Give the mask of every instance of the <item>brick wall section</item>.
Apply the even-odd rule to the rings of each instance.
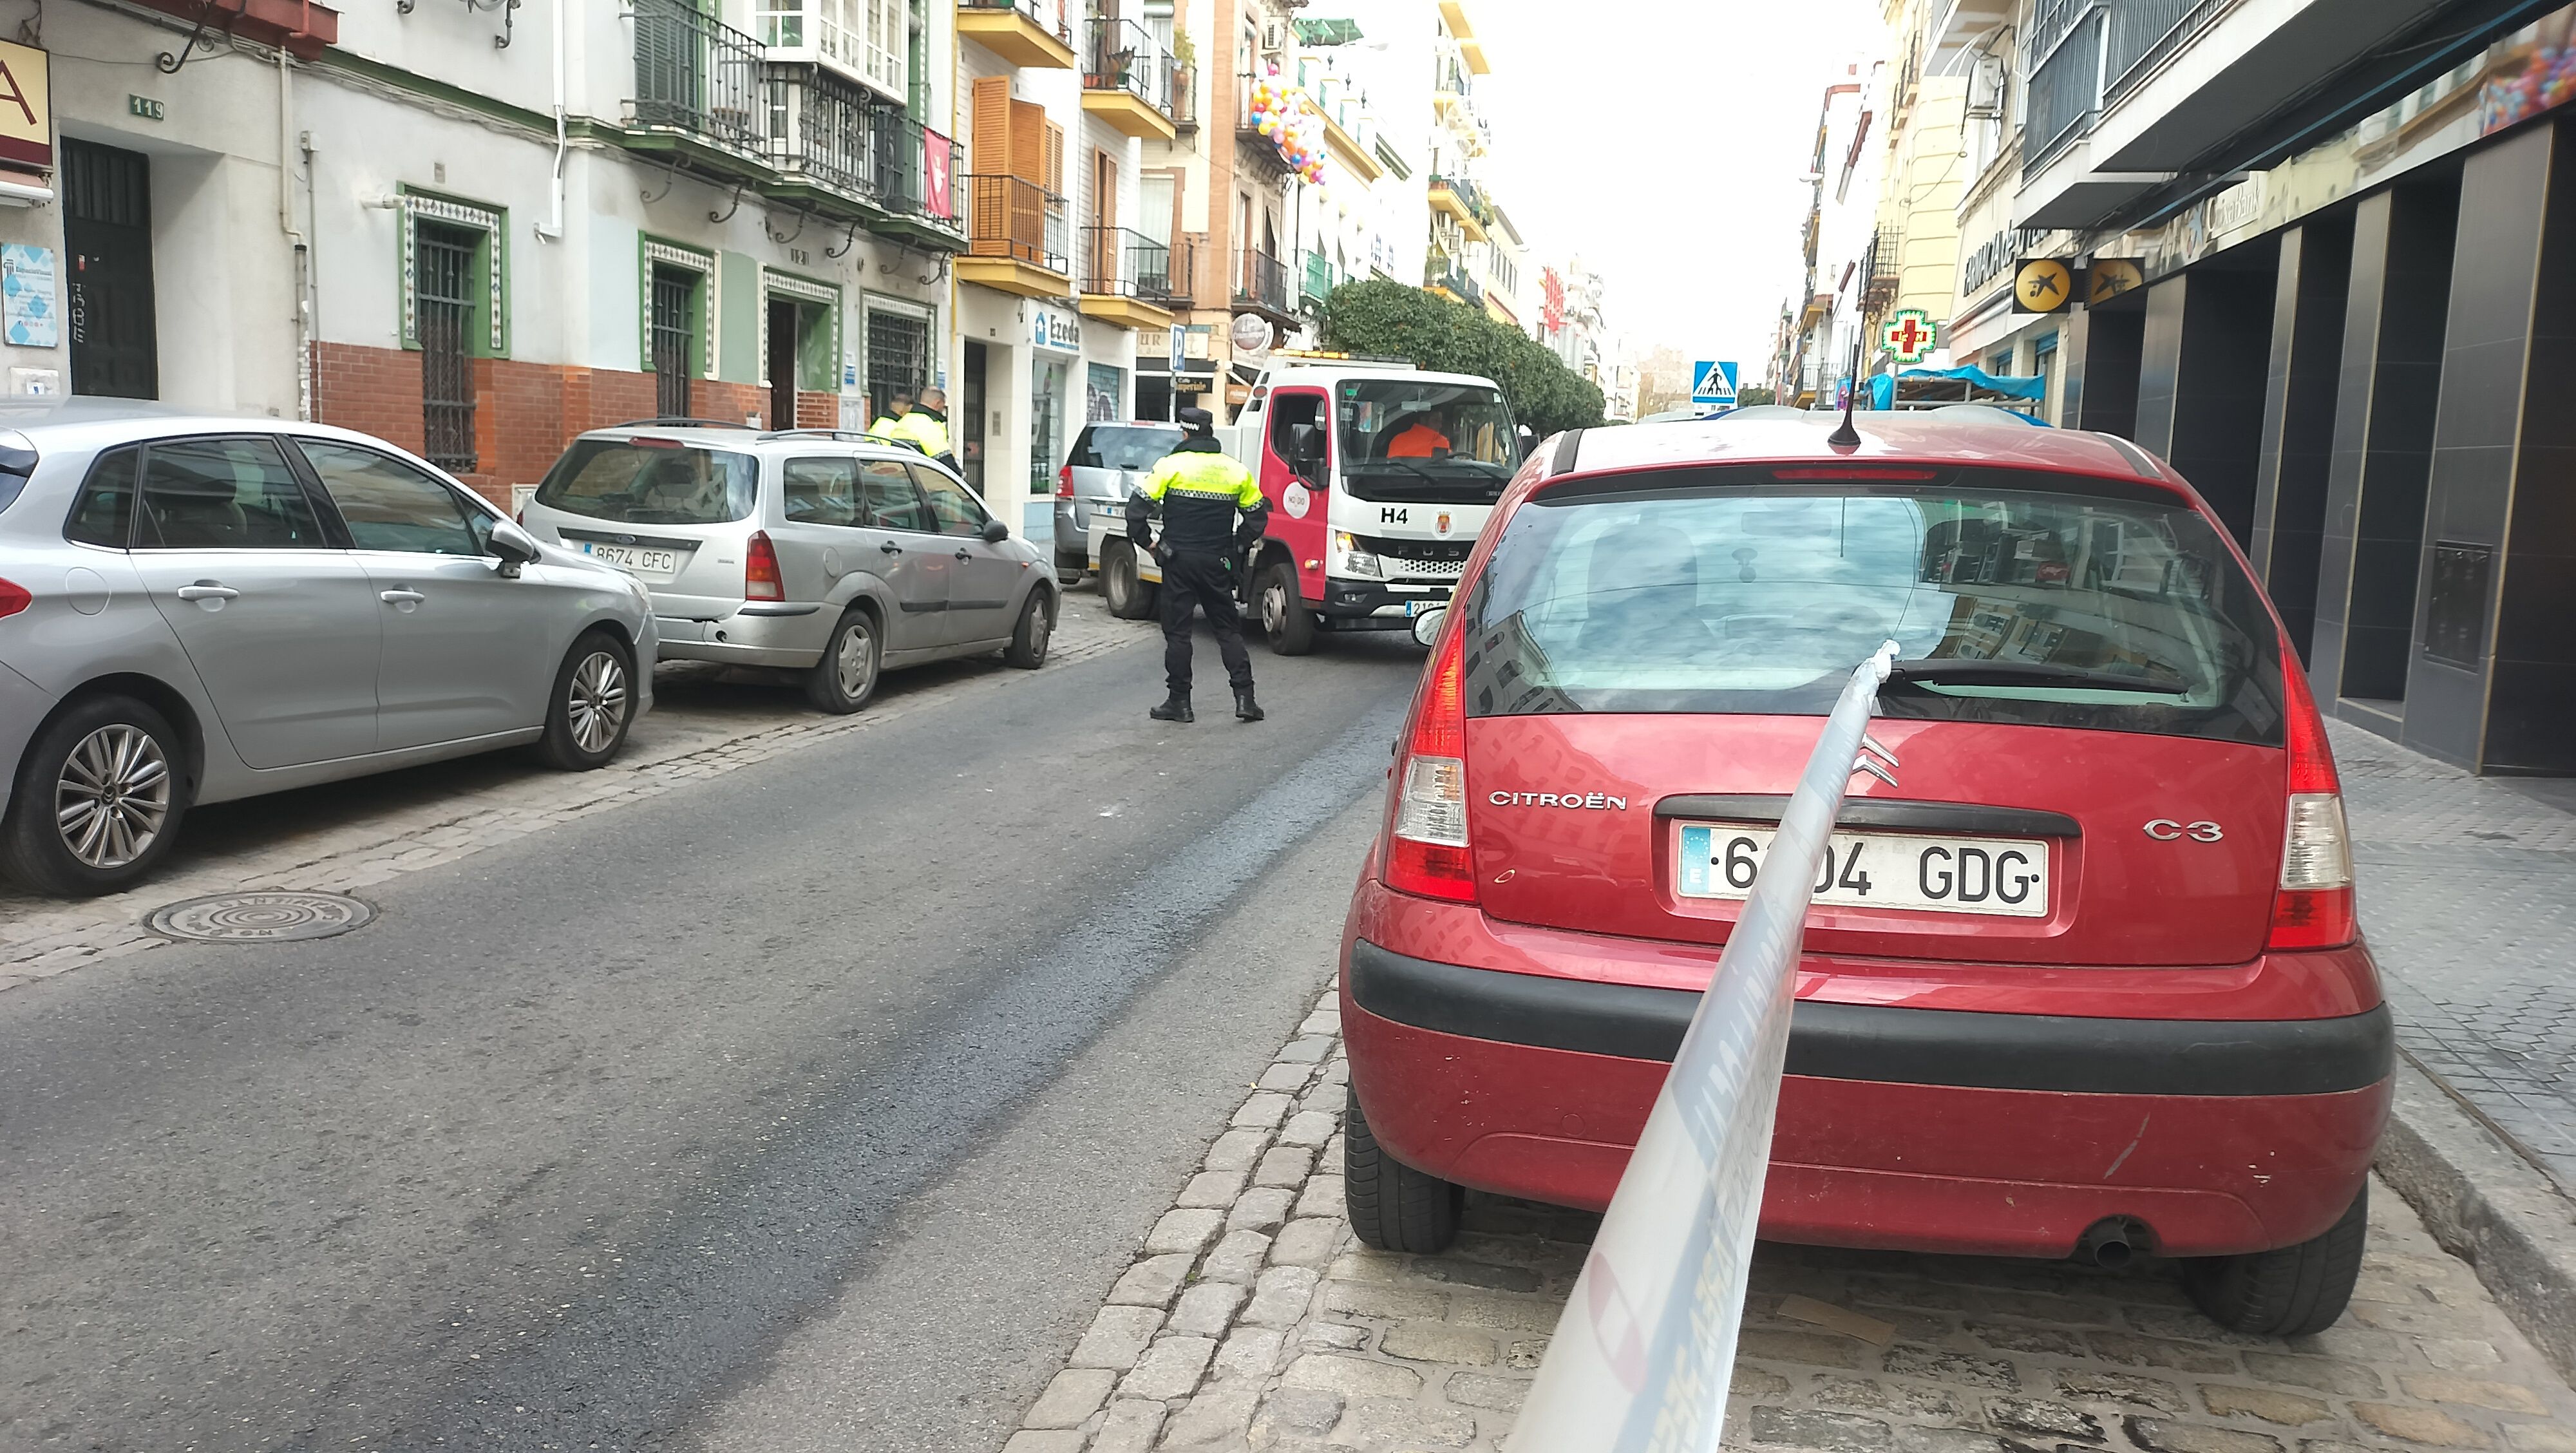
[[[314,397],[316,417],[322,421],[368,433],[416,453],[425,450],[422,368],[418,352],[319,342],[314,345]]]
[[[486,358],[473,361],[477,469],[459,477],[497,505],[509,506],[513,486],[538,483],[571,438],[585,431],[657,415],[656,377],[648,373]],[[371,434],[416,453],[425,448],[420,354],[415,351],[319,342],[314,347],[316,417],[319,421]],[[700,379],[692,384],[692,413],[701,418],[736,421],[768,411],[768,391],[756,385]],[[805,392],[798,399],[799,423],[829,428],[838,422],[837,395]]]

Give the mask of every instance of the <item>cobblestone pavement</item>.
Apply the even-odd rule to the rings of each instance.
[[[2568,973],[2565,945],[2576,936],[2576,809],[2563,784],[2477,778],[2341,722],[2330,725],[2354,836],[2361,919],[2382,971],[2400,1045],[2421,1067],[2460,1096],[2567,1194],[2576,1195],[2576,976]]]
[[[144,916],[164,904],[225,892],[270,889],[355,893],[399,875],[439,866],[577,817],[594,815],[786,752],[869,730],[948,695],[1005,689],[1032,674],[981,661],[948,663],[888,674],[869,708],[845,718],[816,713],[798,690],[695,663],[666,663],[656,672],[657,707],[636,724],[627,748],[611,765],[588,773],[552,773],[508,751],[213,807],[191,817],[165,870],[124,893],[70,902],[25,895],[0,882],[0,992],[96,962],[154,950],[169,942],[143,929]],[[1068,593],[1051,646],[1050,669],[1147,638],[1153,629],[1109,617],[1095,592]]]
[[[2515,1453],[2576,1453],[2576,1397],[2504,1317],[2465,1265],[2442,1253],[2399,1197],[2375,1185],[2367,1269],[2350,1314],[2323,1335],[2284,1342],[2225,1334],[2193,1312],[2168,1269],[2098,1272],[2063,1264],[1762,1245],[1756,1255],[1724,1446],[1767,1453],[2358,1453],[2367,1449],[2468,1449]],[[1343,1216],[1340,1130],[1347,1074],[1329,987],[1161,1219],[1003,1453],[1143,1453],[1148,1450],[1500,1449],[1583,1259],[1596,1217],[1471,1196],[1466,1233],[1444,1256],[1394,1256],[1358,1247]]]

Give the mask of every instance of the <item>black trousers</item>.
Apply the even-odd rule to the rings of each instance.
[[[1233,594],[1233,575],[1224,556],[1176,552],[1163,560],[1160,593],[1166,648],[1167,685],[1173,693],[1188,694],[1192,685],[1192,618],[1194,609],[1203,609],[1217,637],[1219,651],[1233,689],[1249,689],[1253,684],[1250,660],[1242,635],[1240,610]]]

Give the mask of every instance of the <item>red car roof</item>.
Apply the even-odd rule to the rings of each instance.
[[[1835,415],[1815,414],[1800,418],[1726,419],[1602,428],[1583,432],[1568,474],[1706,463],[1758,463],[1800,461],[1912,461],[2038,469],[2146,480],[2172,489],[2183,485],[2141,450],[2099,434],[2018,424],[1942,420],[1901,413],[1862,413],[1853,420],[1862,441],[1856,449],[1835,449],[1826,442],[1836,423]]]

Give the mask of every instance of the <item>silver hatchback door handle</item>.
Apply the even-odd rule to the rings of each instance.
[[[407,589],[391,589],[380,592],[380,599],[387,603],[401,606],[418,604],[426,599],[425,595],[419,592]]]
[[[177,588],[174,594],[183,601],[228,600],[237,598],[240,592],[235,589],[218,585],[201,583]]]

